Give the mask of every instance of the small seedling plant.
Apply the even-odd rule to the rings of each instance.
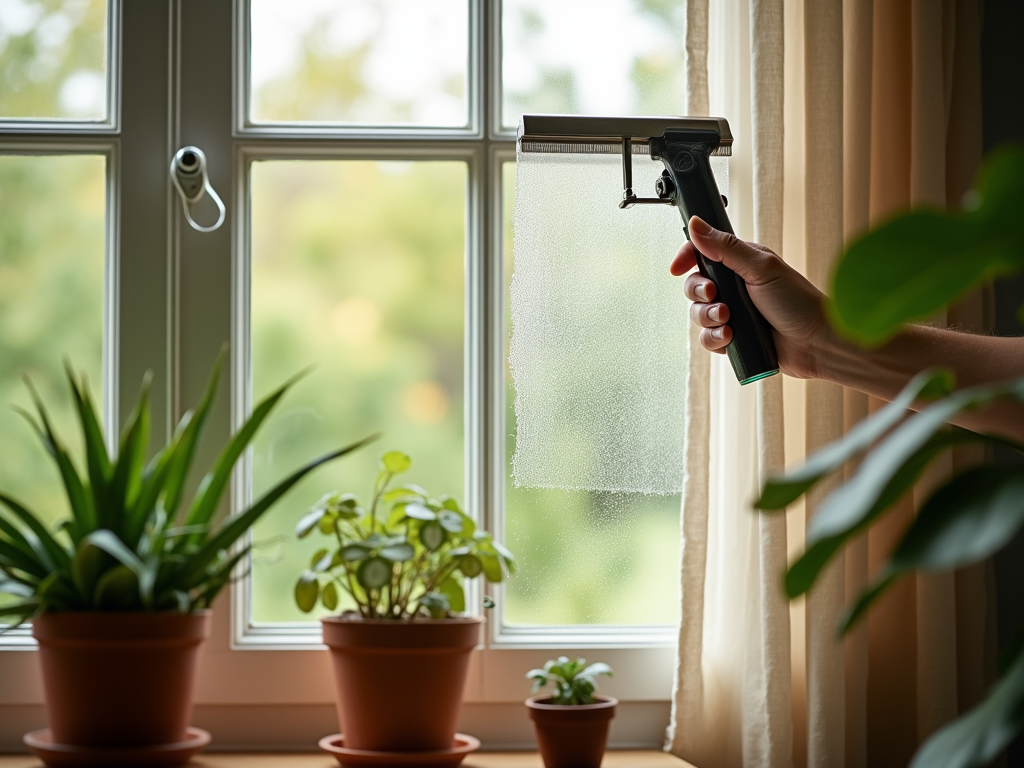
[[[310,613],[319,603],[330,612],[336,611],[346,595],[353,612],[366,619],[445,618],[466,610],[465,581],[482,575],[489,583],[499,583],[517,569],[512,553],[488,533],[478,529],[475,522],[452,496],[432,497],[426,489],[410,483],[391,488],[392,480],[412,467],[412,458],[396,450],[382,455],[367,509],[353,493],[331,493],[324,496],[299,522],[295,532],[300,539],[315,533],[329,539],[329,546],[318,549],[295,585],[294,596],[301,611]]]
[[[597,677],[601,675],[613,677],[613,670],[608,664],[601,662],[593,663],[588,666],[583,658],[570,659],[563,656],[548,661],[542,669],[534,669],[527,673],[526,678],[533,680],[533,694],[538,694],[549,682],[554,685],[555,691],[548,703],[556,705],[587,705],[596,703],[594,695],[597,688]]]

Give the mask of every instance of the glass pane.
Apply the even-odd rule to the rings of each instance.
[[[100,156],[6,156],[0,156],[0,457],[0,488],[51,522],[67,515],[67,504],[52,460],[27,423],[8,406],[32,407],[22,376],[28,374],[45,402],[58,432],[78,459],[81,455],[81,445],[61,361],[66,356],[77,370],[87,373],[97,406],[102,406],[102,369],[106,199],[105,190],[105,159]]]
[[[649,115],[680,114],[684,103],[684,27],[685,3],[660,0],[603,0],[599,10],[591,0],[502,0],[503,79],[502,122],[506,128],[515,128],[522,113],[596,114],[601,115]]]
[[[327,491],[355,492],[366,501],[381,453],[394,447],[411,455],[415,464],[405,477],[436,495],[451,494],[464,500],[463,377],[466,164],[457,162],[289,161],[256,161],[251,168],[252,230],[251,321],[252,389],[256,400],[308,365],[316,366],[285,398],[254,443],[253,493],[260,494],[286,474],[314,456],[379,431],[385,434],[377,443],[321,469],[289,496],[256,527],[254,539],[264,543],[254,555],[252,617],[257,622],[302,621],[311,618],[294,607],[293,586],[319,544],[314,536],[297,543],[293,534],[296,521]]]
[[[676,623],[679,613],[680,494],[659,495],[522,488],[512,482],[512,457],[515,451],[516,423],[512,378],[506,364],[505,397],[506,453],[505,541],[517,556],[521,571],[506,584],[504,618],[506,625],[604,625],[615,626]],[[515,162],[503,163],[503,193],[505,297],[505,321],[507,329],[511,320],[509,290],[514,269],[512,254],[512,223],[515,187]]]
[[[444,126],[457,127],[468,125],[467,77],[468,65],[468,5],[466,0],[289,0],[251,0],[251,119],[255,122]]]
[[[21,118],[98,121],[105,120],[108,114],[107,95],[107,0],[0,0],[0,119]]]

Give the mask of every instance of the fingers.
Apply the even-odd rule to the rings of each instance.
[[[696,273],[688,276],[684,282],[684,295],[692,301],[705,303],[713,301],[717,293],[716,287],[712,281]]]
[[[710,304],[694,303],[690,309],[690,315],[693,322],[699,326],[706,328],[715,328],[724,324],[729,320],[729,311],[727,306],[723,304]]]
[[[688,229],[694,245],[706,257],[714,261],[722,262],[749,284],[763,284],[775,277],[780,263],[778,257],[768,249],[741,240],[734,235],[714,228],[698,217],[694,216],[689,221]]]
[[[715,328],[706,328],[702,330],[699,337],[701,345],[709,351],[723,353],[725,352],[725,348],[732,340],[732,329],[726,325]]]
[[[674,276],[679,276],[684,274],[692,269],[696,266],[696,252],[691,242],[687,241],[680,248],[670,265],[670,273]]]

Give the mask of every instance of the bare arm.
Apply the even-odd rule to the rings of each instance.
[[[822,309],[824,297],[813,285],[770,250],[709,227],[698,219],[691,219],[689,229],[695,243],[683,245],[672,264],[671,273],[681,276],[695,266],[694,245],[709,258],[723,262],[745,280],[752,300],[772,326],[783,372],[802,378],[818,378],[841,384],[887,400],[892,399],[915,374],[928,367],[943,366],[953,370],[959,388],[1024,377],[1024,338],[979,336],[911,324],[880,349],[866,350],[839,338],[827,323]],[[707,350],[722,353],[732,338],[726,306],[714,303],[715,285],[698,274],[687,276],[685,293],[694,303],[690,317],[703,328],[700,341]],[[954,423],[969,429],[1024,440],[1024,403],[1005,401],[959,416]]]

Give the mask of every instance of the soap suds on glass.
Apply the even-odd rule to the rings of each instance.
[[[513,243],[514,272],[511,287],[510,367],[514,386],[517,432],[512,464],[513,479],[517,486],[661,494],[678,493],[682,487],[689,301],[682,294],[683,280],[669,275],[668,264],[685,237],[678,209],[668,206],[638,206],[622,211],[617,206],[622,194],[621,155],[519,153],[517,161]],[[640,196],[650,196],[663,165],[643,154],[633,157],[634,188]]]

